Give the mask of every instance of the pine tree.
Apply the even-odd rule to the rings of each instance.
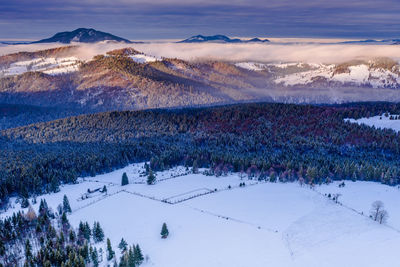
[[[122,176],[121,185],[121,186],[125,186],[125,185],[129,184],[129,182],[126,172],[124,172]]]
[[[124,253],[127,249],[127,245],[128,245],[126,241],[122,238],[118,246],[118,247],[121,251],[121,253]]]
[[[161,231],[161,237],[164,239],[168,237],[169,233],[166,223],[163,223]]]
[[[94,266],[97,267],[99,266],[98,254],[96,246],[92,251],[91,256],[92,261]]]
[[[84,236],[86,240],[90,241],[91,231],[91,229],[88,222],[85,222],[84,227]]]
[[[134,247],[130,247],[129,249],[127,262],[126,262],[128,267],[135,267],[136,263],[135,265]]]
[[[43,216],[43,215],[47,214],[45,215],[48,215],[48,207],[47,203],[45,199],[41,199],[39,207],[39,214]]]
[[[76,235],[74,231],[71,229],[69,234],[69,238],[70,242],[74,243],[76,239]]]
[[[69,201],[66,195],[64,195],[63,200],[63,210],[66,214],[67,212],[70,213],[72,212],[69,202]]]
[[[112,249],[111,243],[109,238],[107,238],[107,260],[109,261],[114,258],[115,253]]]
[[[155,175],[154,175],[152,170],[150,168],[149,173],[147,180],[147,184],[150,185],[154,184],[156,179]]]
[[[99,242],[103,241],[104,239],[104,233],[101,227],[99,222],[95,222],[93,228],[93,238],[96,243]]]
[[[28,262],[32,257],[32,247],[28,238],[25,243],[25,257]]]
[[[143,262],[144,258],[140,248],[138,244],[137,244],[135,248],[135,246],[133,247],[134,253],[134,261],[135,265],[139,265]]]
[[[69,225],[69,221],[68,220],[65,211],[62,215],[61,220],[62,225],[64,226],[68,226]]]

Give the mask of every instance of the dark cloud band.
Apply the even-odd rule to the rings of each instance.
[[[167,38],[181,38],[200,33],[207,34],[214,34],[219,33],[237,36],[344,37],[367,38],[391,38],[400,36],[400,2],[396,0],[366,0],[362,1],[354,0],[350,1],[340,0],[331,1],[323,0],[299,0],[295,1],[281,0],[263,1],[259,0],[239,1],[209,1],[183,1],[167,0],[153,0],[150,4],[142,2],[125,0],[107,1],[70,0],[58,1],[36,0],[16,0],[12,1],[0,1],[0,38],[42,38],[62,30],[69,30],[79,27],[93,27],[132,39]]]

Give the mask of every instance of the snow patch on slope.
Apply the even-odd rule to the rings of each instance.
[[[136,62],[139,63],[146,63],[158,61],[162,60],[159,58],[147,55],[141,54],[136,54],[134,55],[128,56]]]
[[[11,64],[8,68],[0,69],[0,76],[6,76],[19,75],[31,71],[36,71],[45,73],[51,75],[55,75],[73,72],[77,71],[79,68],[79,62],[78,58],[74,57],[66,57],[62,58],[38,58],[26,61],[22,61],[16,62]]]
[[[352,119],[345,119],[345,121],[348,121],[352,123],[362,124],[373,127],[383,129],[392,129],[399,132],[400,130],[400,119],[390,119],[390,115],[387,117],[383,115],[381,116],[376,116],[368,118]],[[391,113],[391,116],[400,118],[400,115],[392,115]]]
[[[236,63],[235,66],[245,69],[253,71],[261,71],[265,69],[265,64],[252,62],[239,62],[241,63]]]
[[[361,64],[352,66],[349,66],[346,72],[336,73],[337,65],[315,64],[311,64],[309,65],[314,68],[312,70],[302,71],[285,75],[278,77],[273,81],[277,84],[282,84],[286,86],[305,85],[311,84],[314,82],[322,79],[327,82],[332,82],[342,84],[349,84],[359,86],[369,86],[375,88],[396,88],[400,87],[400,76],[398,72],[381,68],[373,68],[365,64]]]

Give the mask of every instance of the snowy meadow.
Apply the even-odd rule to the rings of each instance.
[[[372,182],[339,182],[313,187],[299,184],[250,180],[245,174],[233,173],[217,177],[207,174],[207,170],[201,169],[195,175],[190,168],[178,167],[155,174],[156,182],[148,186],[145,163],[137,163],[109,173],[79,179],[77,184],[63,185],[59,192],[36,197],[37,203],[31,205],[38,212],[40,198],[45,200],[55,212],[66,194],[72,210],[68,217],[72,227],[77,228],[81,220],[90,223],[99,222],[115,250],[118,259],[121,254],[118,245],[123,237],[129,245],[139,243],[145,256],[144,266],[176,267],[219,266],[255,267],[274,266],[333,266],[396,266],[396,249],[400,243],[400,211],[397,206],[400,200],[400,189]],[[371,205],[376,200],[382,200],[389,215],[387,223],[381,224],[369,218]],[[13,198],[9,209],[0,214],[3,218],[22,208]],[[169,236],[163,240],[160,235],[162,223],[168,224]],[[100,266],[106,266],[114,262],[108,262],[104,254],[101,258]],[[123,172],[127,175],[129,184],[121,186]],[[106,242],[94,244],[99,249],[106,251]],[[332,196],[339,197],[335,201]]]

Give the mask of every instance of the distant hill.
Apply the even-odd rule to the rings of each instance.
[[[269,40],[267,39],[263,39],[255,38],[248,40],[244,40],[236,38],[232,39],[224,35],[216,35],[210,36],[196,35],[184,40],[177,42],[180,43],[202,43],[206,42],[223,43],[262,43],[269,42]]]
[[[113,41],[127,43],[133,43],[126,39],[108,33],[95,30],[95,29],[80,28],[73,31],[60,32],[49,38],[33,42],[31,43],[51,43],[58,42],[68,44],[72,42],[90,43],[94,43],[102,41]]]
[[[341,42],[341,44],[374,44],[391,45],[396,45],[400,44],[400,39],[393,39],[379,40],[367,39],[369,40],[365,40],[349,41]]]

